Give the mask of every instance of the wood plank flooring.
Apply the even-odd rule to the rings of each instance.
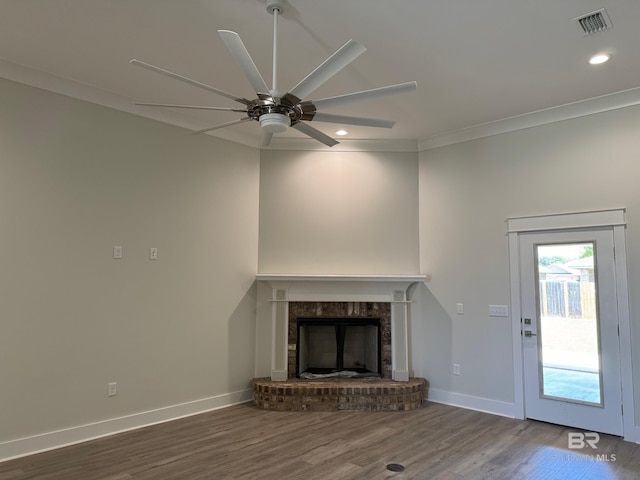
[[[11,461],[0,463],[0,480],[219,480],[270,479],[339,480],[417,479],[442,480],[479,479],[576,480],[640,479],[640,445],[622,441],[619,437],[602,435],[597,449],[568,450],[568,432],[579,430],[533,421],[521,421],[429,402],[423,409],[403,412],[282,412],[259,410],[248,403]],[[400,464],[406,469],[401,472],[387,470],[388,464]]]

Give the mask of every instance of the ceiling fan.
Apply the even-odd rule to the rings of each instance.
[[[243,108],[231,108],[206,106],[135,102],[135,105],[206,110],[229,111],[247,114],[240,119],[190,132],[194,134],[202,133],[253,120],[259,121],[263,132],[260,145],[264,147],[270,144],[273,134],[284,132],[290,127],[330,147],[340,143],[307,123],[312,121],[385,128],[392,128],[396,121],[322,113],[321,110],[359,101],[370,100],[393,95],[417,91],[417,83],[414,81],[311,101],[302,100],[340,71],[366,50],[364,46],[351,39],[296,85],[283,94],[278,90],[277,79],[277,17],[285,11],[286,0],[265,0],[268,12],[274,16],[273,37],[273,67],[272,88],[268,87],[238,34],[228,30],[218,30],[219,35],[255,90],[257,98],[252,100],[236,96],[200,82],[133,58],[130,63],[233,100],[243,105]]]

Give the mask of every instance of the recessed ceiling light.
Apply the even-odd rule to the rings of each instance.
[[[340,136],[343,136],[348,134],[348,132],[346,130],[342,129],[337,131],[336,130],[336,134]]]
[[[589,59],[589,63],[593,65],[601,64],[606,62],[611,59],[611,55],[606,53],[600,53],[602,54],[597,54],[593,56]]]

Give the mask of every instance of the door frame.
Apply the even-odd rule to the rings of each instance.
[[[521,332],[521,311],[519,234],[527,232],[543,232],[601,227],[610,227],[613,233],[615,274],[617,297],[620,350],[620,365],[623,412],[623,435],[625,440],[638,441],[638,432],[635,426],[635,416],[631,352],[631,332],[628,296],[625,230],[626,228],[625,209],[607,210],[511,218],[506,220],[509,249],[511,316],[514,370],[514,396],[515,418],[525,419],[523,342]]]

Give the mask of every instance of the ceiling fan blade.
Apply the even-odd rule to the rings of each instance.
[[[363,91],[317,100],[311,102],[318,110],[340,106],[354,102],[376,99],[394,95],[408,93],[417,91],[417,82],[414,81]]]
[[[198,106],[192,105],[165,104],[160,103],[133,102],[134,105],[142,106],[163,107],[177,108],[192,109],[213,110],[218,111],[229,111],[236,112],[245,113],[248,111],[245,109],[238,109],[223,107]]]
[[[231,54],[242,69],[245,75],[257,93],[268,93],[269,89],[247,50],[240,37],[236,32],[225,30],[218,30],[218,32]]]
[[[314,121],[331,123],[355,125],[361,126],[385,128],[392,128],[396,122],[392,120],[387,120],[377,119],[358,117],[339,115],[328,114],[317,112],[313,116],[311,120]]]
[[[299,99],[305,99],[310,93],[314,91],[330,78],[340,71],[366,50],[364,46],[354,40],[350,40],[326,60],[287,93]]]
[[[339,142],[320,131],[302,122],[300,122],[293,125],[291,127],[310,137],[320,142],[329,147],[331,147],[339,143]]]
[[[269,132],[263,130],[262,136],[260,142],[260,147],[266,147],[270,145],[271,140],[273,136],[273,133]]]
[[[245,117],[238,120],[233,121],[221,124],[215,126],[189,132],[191,134],[198,134],[203,133],[222,128],[246,122],[253,120],[249,117]]]
[[[163,75],[186,83],[196,87],[204,89],[211,92],[225,97],[248,106],[251,105],[251,101],[247,99],[238,97],[205,84],[189,78],[161,68],[132,58],[129,63]]]

